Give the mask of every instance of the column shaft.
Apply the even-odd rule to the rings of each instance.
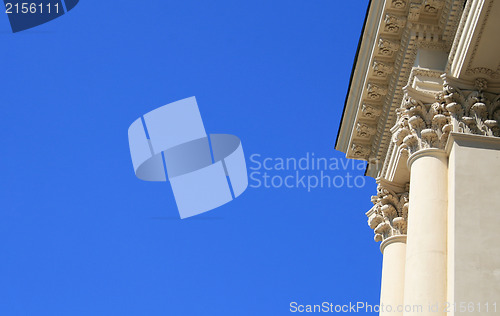
[[[406,236],[401,235],[388,238],[381,244],[381,248],[383,255],[382,275],[380,305],[381,307],[380,316],[403,316],[402,309],[399,313],[398,307],[402,307],[404,303],[404,285],[406,249]]]
[[[409,199],[410,199],[408,222],[406,261],[404,301],[406,310],[403,316],[420,316],[425,315],[444,316],[443,307],[446,301],[446,254],[447,212],[447,157],[444,151],[437,149],[424,149],[417,152],[410,157],[408,162],[411,170]]]

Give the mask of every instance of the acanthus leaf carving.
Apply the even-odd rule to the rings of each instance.
[[[462,90],[451,85],[445,78],[443,92],[442,96],[443,102],[451,118],[452,128],[453,132],[465,133],[500,137],[500,95],[483,92],[487,89],[487,81],[483,78],[479,78],[475,80],[475,84],[476,90]]]
[[[408,150],[410,154],[425,148],[437,148],[444,149],[449,134],[452,130],[448,111],[442,102],[437,101],[431,104],[424,103],[412,97],[406,92],[401,108],[398,112],[398,117],[396,125],[398,126],[393,135],[393,141],[403,150]]]
[[[487,82],[483,77],[475,80],[475,89],[469,90],[463,90],[450,84],[443,74],[444,83],[442,92],[438,93],[435,102],[431,104],[422,102],[405,93],[401,108],[397,111],[397,121],[394,130],[392,140],[402,150],[406,150],[411,154],[419,150],[427,148],[435,148],[444,149],[450,132],[464,133],[500,137],[500,95],[484,92],[487,88]]]
[[[397,193],[380,183],[379,182],[377,189],[377,195],[372,197],[372,201],[374,205],[373,211],[368,219],[368,225],[373,229],[375,234],[374,238],[376,242],[384,240],[392,236],[401,235],[406,235],[407,231],[408,210],[409,204],[409,197],[408,190],[403,192]]]

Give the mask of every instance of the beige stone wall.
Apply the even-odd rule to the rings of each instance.
[[[499,175],[500,163],[500,138],[461,134],[453,134],[448,142],[449,160],[448,247],[448,300],[457,303],[457,311],[461,310],[460,305],[468,307],[471,302],[475,304],[474,312],[467,312],[467,315],[500,315],[500,179]],[[497,302],[497,312],[493,313],[493,302]],[[486,314],[485,305],[489,302],[490,312]],[[477,303],[481,303],[482,310],[480,312]]]

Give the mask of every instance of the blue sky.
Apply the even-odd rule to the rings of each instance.
[[[289,315],[290,301],[305,304],[364,302],[377,305],[380,285],[381,255],[364,213],[371,207],[370,196],[376,193],[374,180],[369,177],[361,188],[277,188],[249,188],[239,198],[219,208],[196,217],[180,221],[169,183],[140,182],[134,175],[127,140],[127,127],[143,114],[165,104],[196,95],[207,132],[235,134],[241,139],[249,168],[251,155],[299,159],[308,153],[320,157],[342,159],[345,154],[333,150],[357,44],[368,1],[299,0],[213,1],[112,1],[82,0],[72,11],[49,23],[12,35],[6,14],[0,17],[2,77],[1,197],[0,220],[0,315]],[[361,176],[363,170],[327,170],[328,176]],[[284,171],[270,170],[271,175],[282,176]]]

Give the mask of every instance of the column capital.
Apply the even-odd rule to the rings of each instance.
[[[397,112],[397,117],[396,127],[393,136],[393,141],[403,150],[407,150],[410,155],[420,150],[430,148],[444,149],[449,134],[452,130],[452,126],[450,117],[444,103],[437,100],[433,103],[425,103],[418,98],[418,93],[410,88],[406,89],[404,98],[401,107]]]
[[[406,235],[407,228],[408,208],[408,184],[402,192],[395,192],[394,189],[388,182],[378,178],[377,196],[372,196],[372,201],[374,205],[367,214],[369,226],[374,230],[375,234],[374,238],[376,242],[388,240],[391,237],[395,236]]]
[[[496,93],[499,90],[497,86],[489,89],[487,80],[483,78],[478,78],[473,82],[465,82],[455,78],[450,77],[445,75],[442,76],[444,82],[443,87],[442,99],[450,118],[453,128],[453,132],[500,137],[500,95]]]
[[[410,155],[424,149],[433,148],[444,150],[448,137],[451,132],[489,136],[500,137],[500,88],[496,86],[489,87],[488,81],[483,78],[478,78],[473,82],[468,82],[451,77],[444,73],[441,77],[443,81],[442,91],[434,93],[436,101],[432,102],[429,94],[408,86],[404,88],[405,93],[401,106],[397,111],[397,119],[394,127],[392,140],[400,150],[407,151]]]

